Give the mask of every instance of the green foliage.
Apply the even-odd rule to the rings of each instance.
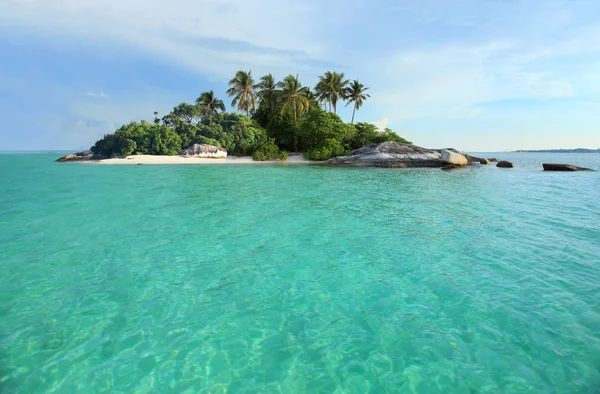
[[[277,144],[282,148],[289,151],[295,150],[294,142],[295,138],[295,133],[293,116],[289,114],[282,114],[279,112],[272,113],[266,126],[266,132],[268,136],[274,138]]]
[[[367,123],[361,122],[354,125],[355,131],[350,141],[350,149],[356,149],[373,143],[380,133],[375,125]]]
[[[390,129],[389,128],[385,128],[383,132],[380,132],[378,136],[374,139],[373,143],[379,143],[387,141],[399,142],[400,143],[411,144],[413,143],[407,140],[395,133]]]
[[[181,150],[181,139],[177,133],[171,128],[163,125],[154,127],[149,130],[150,134],[150,146],[149,153],[155,155],[177,155]]]
[[[196,119],[200,117],[200,108],[196,105],[186,103],[182,103],[172,109],[174,110],[170,113],[182,121],[190,124]]]
[[[350,149],[357,149],[363,146],[375,143],[379,143],[387,141],[406,143],[410,144],[411,142],[404,139],[389,129],[386,129],[382,132],[378,131],[375,125],[361,122],[353,126],[355,130],[350,140]]]
[[[314,110],[305,114],[301,122],[299,130],[299,135],[302,147],[307,151],[317,150],[322,147],[339,153],[338,145],[342,147],[342,151],[347,151],[350,147],[349,143],[354,133],[354,128],[350,125],[344,123],[339,116],[333,113],[320,110]],[[330,140],[335,140],[338,144],[333,144]]]
[[[273,138],[265,137],[256,147],[252,156],[254,160],[258,161],[273,160],[286,160],[288,156],[285,152],[281,152],[279,148],[276,144]]]
[[[107,134],[90,149],[94,154],[102,156],[124,156],[134,154],[174,155],[196,143],[213,145],[227,149],[230,155],[252,155],[257,160],[282,159],[288,156],[281,150],[305,152],[305,157],[316,160],[324,160],[334,156],[345,155],[351,150],[367,145],[386,141],[409,142],[389,129],[379,132],[374,125],[366,123],[353,124],[355,113],[369,97],[368,88],[357,80],[350,82],[343,73],[329,71],[320,77],[314,91],[302,85],[298,75],[289,75],[279,82],[270,74],[264,75],[256,85],[250,71],[239,71],[229,83],[230,87],[227,93],[233,98],[232,105],[247,114],[226,113],[223,101],[217,98],[213,91],[204,92],[196,100],[195,104],[181,103],[160,120],[156,111],[153,122],[132,122],[119,128],[114,134]],[[351,124],[344,123],[335,113],[338,103],[342,100],[353,107]],[[330,112],[323,110],[320,103],[328,104]]]
[[[347,155],[347,151],[340,140],[335,139],[331,138],[325,140],[322,145],[316,148],[305,153],[304,157],[310,160],[326,160],[333,157]]]
[[[256,108],[257,99],[255,91],[258,87],[255,83],[250,71],[246,72],[241,70],[237,72],[235,77],[229,81],[230,89],[227,90],[227,94],[232,97],[234,97],[231,104],[233,108],[237,106],[238,111],[245,111],[247,115]]]
[[[187,145],[188,147],[194,144],[205,144],[212,145],[218,147],[222,147],[220,142],[214,139],[206,137],[200,135],[196,137],[192,144]]]

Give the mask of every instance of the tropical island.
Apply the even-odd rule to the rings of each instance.
[[[227,112],[224,102],[211,91],[202,93],[193,104],[184,102],[174,107],[172,111],[160,119],[156,111],[153,122],[141,121],[124,125],[111,134],[107,134],[90,148],[92,156],[97,159],[138,155],[154,155],[177,156],[196,143],[225,149],[228,155],[239,156],[251,156],[255,161],[276,160],[286,160],[289,152],[302,152],[306,160],[323,160],[347,154],[351,151],[366,145],[388,141],[411,143],[388,128],[380,132],[375,125],[362,122],[354,123],[355,114],[370,96],[366,91],[370,89],[357,80],[351,81],[342,73],[328,71],[320,77],[314,89],[302,85],[298,75],[289,75],[279,82],[270,74],[261,77],[258,82],[254,80],[251,71],[239,71],[229,82],[228,96],[232,98],[231,106],[239,112]],[[346,123],[336,113],[340,103],[353,106],[352,122]]]

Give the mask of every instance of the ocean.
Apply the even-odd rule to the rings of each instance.
[[[515,169],[500,169],[492,165],[447,172],[436,169],[403,170],[336,168],[300,165],[224,166],[111,166],[53,162],[59,154],[0,154],[0,393],[99,392],[158,393],[598,393],[600,389],[600,172],[550,173],[541,171],[541,162],[564,162],[600,170],[600,154],[494,153],[484,155],[514,161]]]

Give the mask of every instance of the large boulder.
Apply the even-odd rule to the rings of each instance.
[[[588,168],[579,167],[574,165],[566,164],[547,163],[543,163],[543,167],[544,171],[566,171],[570,172],[577,171],[595,171],[595,170]]]
[[[453,165],[465,166],[465,165],[469,164],[469,160],[463,155],[459,153],[446,149],[442,149],[441,152],[441,160],[445,163]]]
[[[91,151],[87,150],[85,151],[79,152],[61,157],[55,161],[57,162],[61,162],[78,161],[90,160],[94,159],[94,158]]]
[[[499,161],[496,166],[502,168],[513,168],[514,166],[512,162],[506,161]]]
[[[213,145],[203,144],[194,144],[181,152],[180,155],[189,157],[210,158],[227,158],[227,150],[223,148],[217,147]]]
[[[441,158],[441,152],[438,150],[429,149],[409,144],[388,141],[380,143],[368,145],[352,151],[350,155],[331,158],[325,164],[330,165],[352,166],[365,167],[404,168],[416,168],[423,167],[440,168],[446,164]]]

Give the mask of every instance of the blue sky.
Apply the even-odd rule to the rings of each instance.
[[[453,147],[469,151],[586,147],[600,149],[600,3],[596,0],[409,0],[308,0],[300,2],[293,0],[1,0],[0,5],[0,116],[0,150],[80,149],[89,147],[101,136],[132,120],[151,119],[154,109],[164,114],[181,101],[192,102],[201,92],[212,89],[225,101],[227,82],[238,69],[251,69],[256,78],[271,71],[278,78],[297,73],[304,84],[314,86],[318,76],[327,70],[336,70],[371,87],[371,98],[357,114],[357,121],[366,121],[391,128],[418,145],[429,147]],[[345,120],[350,121],[351,107],[338,111]]]

